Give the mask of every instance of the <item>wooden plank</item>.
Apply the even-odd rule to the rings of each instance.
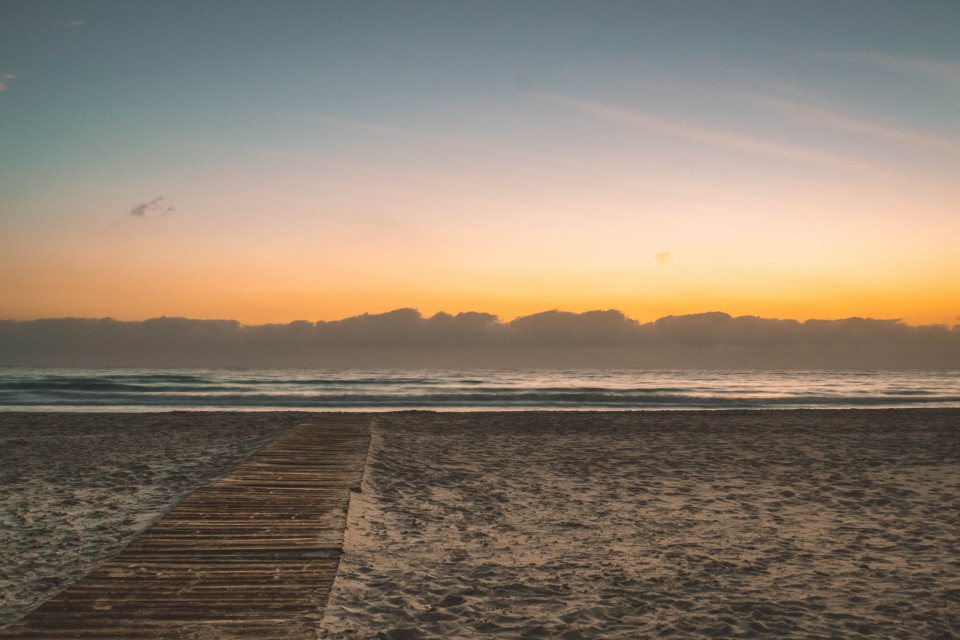
[[[339,565],[349,492],[359,486],[369,442],[369,416],[361,414],[327,414],[285,432],[220,480],[195,491],[119,553],[0,633],[0,638],[125,638],[313,638]]]

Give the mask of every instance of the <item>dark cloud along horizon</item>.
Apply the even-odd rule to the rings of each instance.
[[[204,320],[162,317],[141,321],[120,321],[111,319],[65,318],[0,322],[0,365],[36,366],[297,367],[374,367],[513,368],[521,367],[606,368],[960,368],[960,326],[909,326],[898,320],[861,318],[798,321],[733,315],[719,312],[664,317],[644,324],[612,309],[575,313],[553,310],[504,321],[491,314],[478,312],[424,316],[414,309],[400,309],[385,313],[361,315],[335,321],[297,321],[284,324],[244,325],[234,320]]]

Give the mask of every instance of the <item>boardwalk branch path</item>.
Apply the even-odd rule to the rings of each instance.
[[[296,427],[278,437],[223,478],[192,493],[120,553],[4,631],[0,638],[160,638],[211,639],[248,638],[313,638],[339,565],[350,490],[359,487],[369,443],[370,416],[361,414],[328,414]]]

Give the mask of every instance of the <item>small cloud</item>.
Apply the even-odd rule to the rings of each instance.
[[[61,19],[60,23],[62,27],[67,28],[78,28],[84,26],[87,22],[80,20],[69,20]]]
[[[659,265],[663,267],[667,266],[672,262],[673,252],[668,251],[666,252],[659,252],[654,255],[654,258]]]
[[[16,74],[8,73],[3,75],[3,78],[7,80],[13,80],[17,78]]]
[[[6,85],[1,82],[0,83],[0,92],[2,92],[6,90]]]
[[[128,214],[135,217],[157,216],[176,211],[173,206],[164,206],[162,202],[166,196],[159,196],[151,200],[137,205],[130,210]]]

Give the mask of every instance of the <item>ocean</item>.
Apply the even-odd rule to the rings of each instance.
[[[153,411],[183,409],[198,410],[509,410],[518,409],[585,410],[623,410],[960,407],[960,370],[537,370],[364,370],[148,369],[0,368],[0,411]]]

